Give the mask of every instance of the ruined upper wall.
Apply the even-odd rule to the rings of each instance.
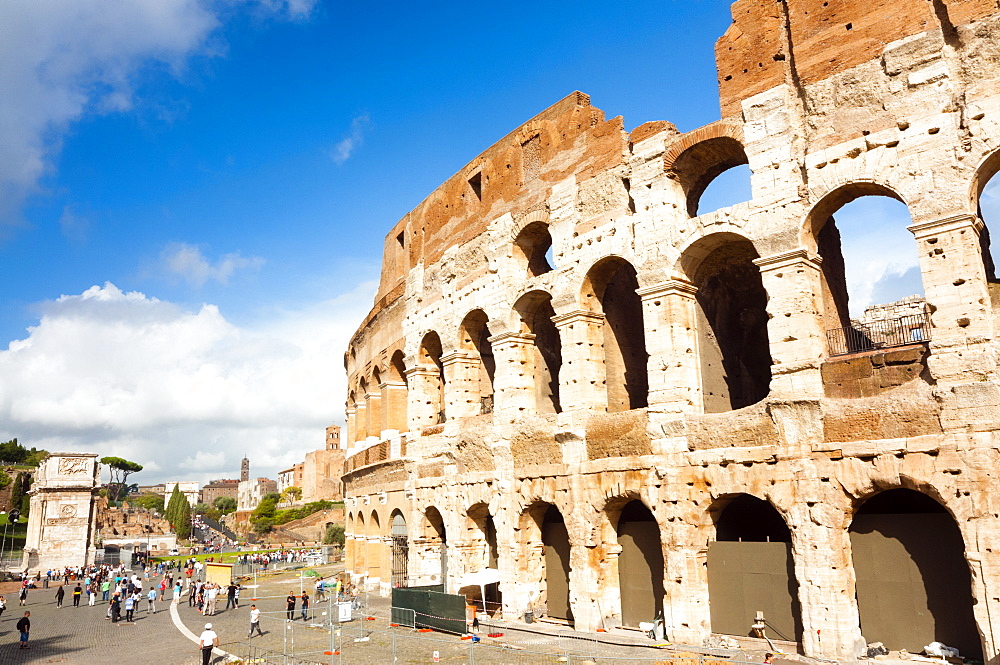
[[[880,58],[887,44],[929,30],[941,30],[948,40],[957,27],[996,12],[995,3],[985,0],[794,0],[788,2],[769,0],[738,0],[732,6],[733,22],[716,45],[722,117],[740,114],[742,100],[784,83],[799,87],[815,83],[859,65]]]
[[[589,96],[580,92],[574,92],[532,118],[484,151],[438,188],[394,226],[386,237],[381,281],[372,315],[377,313],[379,304],[398,291],[409,269],[420,263],[430,265],[438,261],[448,248],[468,241],[485,231],[489,222],[505,213],[544,205],[552,185],[574,173],[581,181],[624,162],[626,138],[621,117],[606,120],[602,111],[591,106]]]

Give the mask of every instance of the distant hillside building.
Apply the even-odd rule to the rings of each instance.
[[[215,500],[220,497],[230,497],[237,500],[238,492],[239,480],[235,479],[220,479],[213,480],[202,488],[201,497],[202,502],[212,506]]]

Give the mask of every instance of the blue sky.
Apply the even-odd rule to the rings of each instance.
[[[584,90],[608,116],[623,115],[628,130],[648,120],[667,119],[686,132],[719,117],[712,44],[730,24],[729,2],[423,3],[331,3],[312,0],[47,0],[0,5],[0,21],[13,37],[0,40],[0,237],[4,279],[0,283],[0,436],[51,449],[83,449],[129,457],[148,466],[140,481],[232,477],[244,452],[251,457],[254,472],[271,476],[323,443],[323,426],[343,419],[342,355],[348,336],[370,306],[384,233],[427,194],[495,140],[573,90]],[[891,270],[864,276],[868,283],[909,270],[916,253]],[[739,188],[721,184],[723,200]]]

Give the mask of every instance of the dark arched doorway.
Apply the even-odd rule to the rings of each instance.
[[[664,562],[659,527],[649,509],[641,501],[633,500],[624,506],[618,520],[617,531],[617,540],[622,549],[618,560],[619,584],[621,599],[623,625],[636,627],[641,622],[650,622],[663,611],[664,588]]]
[[[561,512],[554,506],[550,505],[544,515],[541,527],[542,542],[544,547],[547,612],[549,617],[574,621],[569,598],[570,544],[567,529]]]
[[[974,619],[970,572],[966,561],[964,540],[955,520],[937,501],[917,491],[906,489],[893,489],[878,494],[865,502],[855,515],[849,528],[861,630],[866,642],[881,641],[890,650],[904,649],[917,653],[933,640],[958,649],[965,658],[982,658],[982,647]]]
[[[789,641],[801,642],[802,627],[797,583],[794,572],[790,532],[783,518],[769,502],[742,493],[727,503],[716,517],[716,541],[710,544],[708,554],[708,578],[712,632],[750,637],[757,612],[762,612],[767,626],[765,635]]]

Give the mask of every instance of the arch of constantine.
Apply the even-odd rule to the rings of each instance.
[[[699,645],[714,633],[746,636],[761,611],[770,637],[797,642],[805,655],[852,659],[868,641],[916,651],[934,639],[992,663],[1000,663],[1000,390],[998,386],[1000,295],[978,199],[1000,166],[1000,10],[985,0],[788,1],[737,0],[732,24],[716,45],[722,119],[688,133],[656,120],[625,132],[622,118],[607,119],[583,93],[573,93],[523,124],[466,165],[389,230],[376,303],[352,339],[345,358],[349,379],[346,476],[348,571],[369,588],[442,584],[451,592],[481,594],[462,579],[489,568],[499,571],[499,583],[484,587],[486,607],[511,619],[528,609],[581,630],[635,626],[662,612],[670,641]],[[837,214],[845,204],[871,195],[905,203],[925,296],[852,315]],[[748,164],[752,199],[704,213],[701,196],[717,175]]]

